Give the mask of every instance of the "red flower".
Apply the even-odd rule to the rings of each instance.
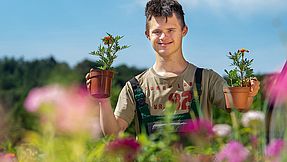
[[[105,45],[110,44],[112,44],[113,40],[111,36],[107,36],[102,39]]]
[[[249,51],[243,48],[239,50],[239,52],[244,53],[245,52],[249,52]]]

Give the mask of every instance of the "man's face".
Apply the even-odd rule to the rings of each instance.
[[[175,14],[173,14],[173,16],[167,18],[167,22],[165,17],[154,17],[154,15],[148,23],[148,30],[146,31],[146,35],[149,40],[150,40],[154,50],[162,57],[168,57],[179,52],[181,52],[182,48],[182,38],[186,35],[187,31],[187,27],[182,28],[180,21],[176,18]]]

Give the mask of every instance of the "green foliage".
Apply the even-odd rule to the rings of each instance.
[[[85,76],[91,67],[97,63],[88,60],[84,60],[72,68],[65,63],[58,62],[52,57],[40,60],[26,61],[19,59],[9,58],[5,57],[5,58],[0,59],[0,107],[2,106],[12,117],[9,123],[14,126],[6,133],[7,137],[6,140],[9,140],[13,144],[19,140],[25,130],[38,130],[38,117],[25,111],[23,104],[28,93],[32,88],[44,86],[45,85],[54,83],[64,85],[82,84],[85,88]],[[111,100],[112,106],[115,107],[121,89],[125,83],[133,76],[144,70],[131,67],[132,68],[122,65],[115,68],[117,72],[113,81]]]
[[[107,33],[108,36],[104,37],[102,40],[104,44],[105,45],[102,45],[100,44],[97,51],[93,51],[89,53],[92,55],[99,56],[99,61],[98,59],[97,64],[101,65],[99,68],[99,69],[106,70],[112,69],[112,65],[114,61],[117,57],[116,53],[121,50],[128,48],[129,46],[126,45],[122,46],[119,45],[119,40],[123,38],[123,36],[117,36],[113,37],[111,34]]]
[[[251,77],[253,77],[253,70],[251,67],[252,61],[253,63],[253,59],[250,60],[246,58],[244,58],[246,51],[247,53],[250,51],[243,49],[241,49],[234,53],[229,52],[228,58],[232,60],[232,62],[230,66],[234,66],[234,69],[227,71],[229,70],[224,70],[229,80],[228,84],[231,86],[239,86],[244,87],[249,86],[249,82]]]

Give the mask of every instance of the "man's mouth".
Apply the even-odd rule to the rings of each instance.
[[[174,42],[163,42],[165,43],[162,42],[157,43],[161,46],[166,46],[172,43]]]

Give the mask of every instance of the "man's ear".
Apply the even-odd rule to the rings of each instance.
[[[147,29],[145,32],[146,37],[150,40],[149,31]]]
[[[182,34],[183,32],[183,36],[185,36],[188,32],[188,28],[189,27],[185,26],[183,28]]]

